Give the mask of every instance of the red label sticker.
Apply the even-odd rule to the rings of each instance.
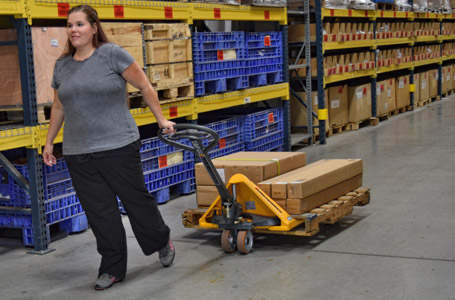
[[[343,86],[340,86],[338,89],[338,93],[341,94],[343,93]]]
[[[220,62],[220,60],[224,60],[224,54],[223,50],[217,50],[217,58]]]
[[[405,13],[406,18],[408,18],[408,12]]]
[[[268,121],[269,123],[273,123],[274,121],[274,117],[273,113],[269,113],[268,116]]]
[[[428,11],[426,16],[428,19],[430,15]]]
[[[367,93],[367,89],[365,86],[363,89],[363,95],[366,95]]]
[[[348,16],[351,17],[352,17],[352,11],[350,8],[348,11]]]
[[[397,12],[395,10],[393,13],[393,17],[396,18],[397,16]]]
[[[178,115],[178,109],[175,105],[175,107],[170,107],[169,109],[170,117],[177,117]]]
[[[164,7],[164,14],[166,19],[173,19],[173,8],[171,7]]]
[[[264,18],[265,20],[269,20],[270,18],[270,11],[269,10],[265,10],[264,13]]]
[[[271,46],[270,36],[265,36],[264,39],[264,46],[267,46],[265,47]]]
[[[221,9],[219,8],[214,8],[214,18],[216,19],[220,19],[221,17]]]
[[[222,149],[226,147],[226,139],[224,138],[220,138],[219,141],[219,149]]]
[[[384,17],[384,13],[385,12],[381,11],[381,17]]]
[[[330,16],[332,16],[332,18],[335,14],[334,9],[331,9],[330,12]]]
[[[369,11],[367,9],[365,12],[365,17],[368,17],[369,13]]]
[[[380,89],[382,91],[384,91],[384,87],[385,88],[383,84],[381,84]]]
[[[124,6],[122,5],[114,5],[114,17],[117,18],[124,18]]]
[[[405,76],[404,80],[404,84],[407,84],[407,78]]]
[[[69,3],[58,3],[57,7],[58,9],[58,16],[61,17],[67,17],[68,15],[69,7],[70,7]]]
[[[159,168],[167,167],[167,156],[165,155],[163,156],[161,156],[158,158]]]

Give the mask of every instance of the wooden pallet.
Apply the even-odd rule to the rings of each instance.
[[[147,74],[150,81],[155,89],[162,88],[166,89],[167,88],[181,85],[188,84],[193,81],[193,64],[191,60],[187,62],[169,63],[153,65],[147,65]]]
[[[185,83],[172,86],[164,87],[154,87],[158,95],[160,103],[167,103],[177,101],[193,99],[194,97],[194,86],[193,81],[189,83]],[[132,109],[133,108],[143,108],[147,106],[143,99],[142,95],[138,93],[134,93],[129,95],[128,103],[128,107]]]
[[[357,122],[350,122],[347,126],[347,131],[359,130],[361,128],[365,127],[369,125],[373,125],[371,123],[371,118],[365,120]]]
[[[384,121],[389,120],[390,116],[388,112],[387,114],[384,114],[377,117],[374,117],[370,118],[370,125],[372,126],[376,126],[380,124],[378,123]]]
[[[335,134],[339,134],[343,132],[343,131],[347,131],[347,128],[348,124],[344,124],[346,125],[333,125],[331,129],[332,131],[333,136]]]
[[[6,106],[4,107],[0,107],[0,125],[12,124],[17,123],[24,123],[23,111],[23,106],[11,107]],[[43,124],[48,123],[50,118],[51,105],[49,104],[47,105],[39,105],[37,109],[38,117],[38,123]]]
[[[451,91],[448,91],[444,93],[442,93],[442,97],[445,98],[445,97],[449,97],[449,96],[454,94],[454,90],[449,90]]]
[[[403,108],[396,109],[390,112],[389,112],[391,116],[397,115],[403,113],[405,113],[407,111],[407,107],[401,107]]]
[[[313,143],[317,142],[321,139],[320,138],[319,130],[315,131],[313,134]],[[332,130],[330,129],[327,131],[326,132],[325,137],[328,138],[332,136]]]
[[[441,100],[440,96],[439,95],[435,97],[431,97],[430,99],[432,103],[433,102]]]
[[[367,205],[370,201],[370,188],[362,188],[351,192],[317,208],[313,209],[309,213],[305,213],[300,215],[290,215],[295,219],[306,221],[296,228],[290,231],[282,231],[276,232],[263,229],[254,229],[254,232],[259,233],[274,234],[303,236],[312,236],[317,234],[320,229],[320,224],[334,224],[344,217],[351,214],[354,206],[362,206]],[[206,209],[187,209],[182,215],[182,223],[184,227],[206,229],[199,227],[199,220],[206,211]]]

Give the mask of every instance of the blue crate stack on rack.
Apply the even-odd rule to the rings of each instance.
[[[284,147],[284,128],[283,111],[282,107],[276,107],[245,115],[243,118],[243,125],[242,129],[244,136],[246,151],[268,152],[269,151],[283,151]]]
[[[245,34],[246,58],[246,67],[249,83],[249,87],[255,87],[280,83],[283,82],[283,57],[282,34],[281,32],[253,32]]]
[[[64,159],[58,159],[56,164],[52,168],[43,164],[43,173],[45,206],[46,224],[48,226],[55,224],[59,224],[59,228],[69,233],[79,232],[88,228],[88,225],[85,213],[75,193]],[[1,194],[0,199],[0,206],[19,208],[31,208],[31,197],[23,190],[5,170],[2,170]],[[14,228],[22,230],[23,242],[24,246],[34,246],[33,236],[32,219],[31,213],[9,213],[5,212],[0,214],[0,228]],[[28,181],[29,177],[28,164],[15,164],[16,168]],[[48,241],[50,241],[50,236],[48,235]]]
[[[193,64],[194,76],[195,96],[201,96],[211,94],[221,93],[248,88],[248,79],[246,75],[245,62],[245,32],[197,32],[193,34]]]
[[[205,126],[213,130],[218,134],[220,138],[220,142],[209,152],[210,158],[214,159],[220,157],[242,151],[245,151],[245,144],[243,140],[242,124],[243,118],[239,116],[235,116],[230,118],[213,122],[202,124],[201,125]],[[211,141],[204,140],[204,145],[207,146]]]
[[[179,195],[189,194],[195,191],[194,156],[191,152],[179,149],[164,143],[155,137],[148,139],[142,140],[141,155],[146,186],[148,190],[156,199],[159,204],[164,203],[170,200],[171,194],[175,193]],[[178,141],[182,143],[188,144],[188,141]]]

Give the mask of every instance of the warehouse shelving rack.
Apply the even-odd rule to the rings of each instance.
[[[23,126],[12,128],[0,129],[0,151],[26,147],[30,179],[28,183],[7,158],[0,152],[0,163],[23,189],[28,192],[31,198],[31,208],[15,209],[0,206],[0,211],[12,212],[16,211],[32,213],[34,248],[30,253],[44,254],[53,250],[48,248],[43,189],[41,150],[45,143],[48,125],[38,123],[34,76],[32,43],[31,38],[31,27],[33,20],[64,20],[71,6],[82,4],[92,5],[97,10],[101,20],[172,21],[185,22],[191,25],[194,20],[245,21],[255,21],[278,22],[283,33],[283,52],[287,54],[287,9],[283,7],[234,6],[219,4],[179,2],[162,2],[139,0],[31,0],[6,0],[0,2],[0,18],[8,21],[15,27],[18,37],[17,42],[13,43],[18,45],[23,100],[24,120]],[[286,54],[283,58],[284,82],[279,84],[208,96],[162,104],[163,115],[170,119],[186,117],[190,121],[197,122],[198,114],[236,106],[279,98],[283,100],[285,133],[284,138],[285,149],[290,149],[289,90]],[[139,126],[157,122],[148,108],[139,108],[130,110]],[[62,142],[62,130],[56,138],[55,143]],[[13,44],[8,42],[0,45]]]
[[[343,18],[366,19],[372,22],[376,33],[376,21],[382,19],[397,19],[406,20],[410,22],[417,20],[434,20],[439,22],[442,29],[442,21],[455,20],[455,13],[450,14],[422,13],[407,11],[362,10],[342,9],[331,9],[323,8],[320,1],[315,1],[316,45],[316,51],[318,74],[317,78],[318,102],[319,110],[325,109],[324,100],[324,89],[326,85],[358,78],[371,78],[372,104],[372,117],[377,117],[376,110],[376,79],[379,74],[398,71],[409,71],[411,87],[410,90],[410,109],[414,109],[414,70],[418,67],[432,65],[437,65],[439,74],[438,87],[438,96],[442,97],[442,65],[444,61],[453,60],[455,56],[443,56],[422,61],[413,61],[393,66],[381,67],[369,70],[363,70],[347,73],[324,76],[324,64],[323,60],[325,51],[332,50],[343,50],[357,48],[362,48],[374,51],[382,46],[405,45],[411,46],[413,57],[414,51],[414,46],[419,43],[437,43],[441,44],[441,55],[442,53],[442,42],[450,40],[454,40],[455,36],[448,35],[430,36],[420,36],[409,38],[396,38],[381,40],[377,39],[375,34],[373,40],[369,40],[344,42],[323,42],[323,19],[328,17],[343,19]],[[325,125],[325,120],[319,121],[319,140],[321,144],[326,144]]]

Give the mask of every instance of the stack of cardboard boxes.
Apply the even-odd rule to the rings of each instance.
[[[232,175],[239,173],[244,175],[256,185],[279,205],[291,214],[301,214],[324,204],[360,187],[362,183],[363,166],[361,159],[337,159],[321,160],[306,166],[305,152],[278,152],[274,153],[262,152],[240,152],[235,154],[212,160],[217,171],[226,184]],[[200,162],[196,167],[197,201],[198,207],[209,207],[218,196],[218,192],[204,166]]]

